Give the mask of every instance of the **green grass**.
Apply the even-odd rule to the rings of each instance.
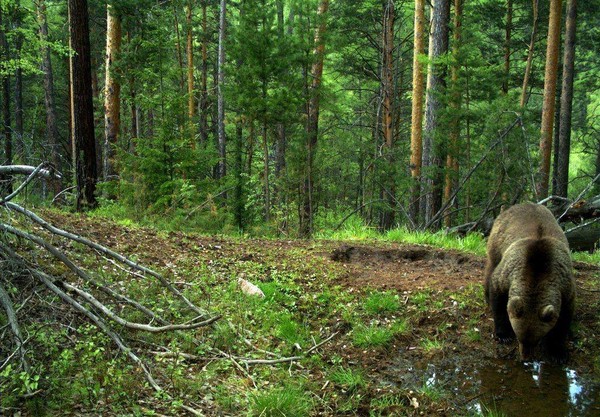
[[[332,382],[339,386],[343,389],[348,392],[352,392],[357,390],[366,386],[367,382],[365,377],[362,371],[349,368],[340,367],[336,369],[331,373],[329,377]]]
[[[405,319],[394,323],[390,326],[373,325],[367,326],[363,324],[360,324],[355,327],[352,332],[352,340],[354,345],[361,348],[372,347],[379,347],[386,346],[391,343],[391,342],[396,335],[405,334],[409,329],[409,323]]]
[[[313,403],[309,395],[299,387],[277,387],[269,389],[264,389],[256,390],[250,394],[248,415],[255,417],[302,417],[310,415],[313,408]]]
[[[421,341],[421,347],[427,352],[438,351],[443,349],[444,345],[442,341],[441,341],[436,338],[426,338]]]
[[[374,315],[386,313],[393,313],[397,312],[400,308],[399,296],[395,294],[388,291],[383,292],[379,291],[374,291],[369,294],[365,301],[364,308],[367,313]]]

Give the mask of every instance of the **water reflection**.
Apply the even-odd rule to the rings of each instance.
[[[508,416],[583,417],[600,417],[600,386],[589,376],[580,376],[576,370],[542,362],[521,362],[501,360],[491,360],[486,363],[457,363],[442,359],[439,363],[413,364],[406,367],[400,377],[405,385],[422,386],[450,391],[456,399],[457,407],[464,410],[465,404],[470,411],[476,414],[485,414],[490,411],[501,413]]]

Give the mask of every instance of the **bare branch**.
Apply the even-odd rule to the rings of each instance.
[[[215,316],[207,320],[190,324],[179,324],[167,325],[158,327],[134,322],[127,321],[113,312],[89,293],[78,288],[66,282],[62,282],[61,285],[65,288],[75,293],[87,301],[102,312],[106,316],[120,324],[130,329],[141,330],[154,333],[177,330],[187,330],[194,329],[208,325],[218,320],[221,316]]]
[[[26,358],[24,347],[24,341],[20,327],[12,302],[7,292],[0,281],[0,303],[4,309],[14,337],[16,347],[19,353],[24,372],[29,372],[29,365]]]
[[[40,168],[36,174],[38,174],[46,178],[62,178],[62,175],[57,171],[53,169],[44,169],[50,165],[46,163],[42,163],[37,168],[32,166],[22,165],[0,165],[0,174],[32,174],[36,169]],[[42,169],[39,167],[43,165]]]
[[[131,260],[97,243],[85,238],[55,227],[38,216],[34,213],[12,202],[8,202],[5,206],[28,217],[40,226],[53,233],[66,238],[70,239],[94,249],[103,254],[127,265],[137,270],[148,274],[159,280],[163,285],[179,298],[191,309],[201,315],[207,316],[209,313],[199,308],[190,301],[166,279],[162,275]]]

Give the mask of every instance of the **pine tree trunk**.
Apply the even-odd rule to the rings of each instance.
[[[4,140],[4,158],[2,164],[10,165],[13,163],[12,148],[13,142],[12,138],[11,115],[10,105],[11,99],[10,77],[7,73],[2,78],[2,117]],[[2,51],[2,57],[3,61],[8,62],[10,58],[10,53],[7,38],[5,31],[6,21],[3,10],[0,10],[0,40]],[[0,190],[5,196],[13,191],[12,183],[12,178],[9,174],[0,178]]]
[[[422,127],[423,113],[424,81],[423,66],[419,60],[420,56],[424,54],[424,39],[425,17],[424,8],[425,0],[415,0],[414,31],[413,68],[412,103],[411,128],[411,148],[410,165],[411,175],[413,183],[411,189],[411,200],[409,210],[409,215],[415,225],[418,221],[420,193],[420,184],[422,156]]]
[[[504,94],[508,93],[509,86],[510,68],[511,46],[512,25],[513,15],[513,0],[506,0],[506,6],[507,10],[506,15],[505,40],[504,49],[504,78],[502,86],[502,90]]]
[[[219,159],[217,171],[217,178],[224,178],[226,174],[226,149],[225,122],[225,115],[223,91],[225,78],[224,76],[225,54],[225,46],[226,4],[226,0],[220,0],[219,36],[218,49],[217,89],[218,125],[218,141]]]
[[[449,200],[457,185],[459,170],[459,141],[461,128],[460,123],[461,93],[458,86],[460,65],[458,58],[461,46],[462,12],[463,14],[463,0],[454,0],[454,25],[452,55],[453,55],[453,61],[451,69],[451,78],[452,88],[450,106],[452,113],[450,121],[448,152],[446,163],[446,176],[444,194],[444,201]],[[445,226],[448,227],[452,224],[452,216],[447,214],[444,218]]]
[[[313,229],[314,203],[313,195],[314,187],[314,162],[318,137],[318,123],[319,117],[320,95],[324,58],[325,44],[323,38],[326,28],[326,15],[329,4],[329,0],[320,0],[317,13],[318,25],[315,31],[313,55],[314,59],[311,71],[311,77],[312,81],[309,91],[308,113],[306,129],[307,137],[306,161],[305,166],[305,177],[302,192],[302,197],[300,213],[299,236],[306,238],[312,236]]]
[[[532,31],[529,45],[528,50],[525,73],[523,80],[520,102],[520,107],[522,108],[525,106],[527,98],[527,91],[531,72],[533,57],[534,47],[537,34],[538,20],[538,4],[539,0],[532,0],[533,14],[533,18]]]
[[[426,225],[441,206],[443,176],[441,170],[441,144],[436,143],[436,134],[440,126],[440,113],[442,109],[441,95],[445,87],[446,68],[444,64],[435,61],[448,51],[449,21],[450,4],[449,0],[435,0],[433,4],[432,21],[429,45],[429,64],[428,68],[425,119],[425,124],[423,140],[422,168],[427,178],[422,181],[421,196],[421,217]]]
[[[104,181],[112,181],[117,173],[115,158],[115,150],[119,136],[120,126],[120,83],[115,75],[115,61],[120,51],[122,36],[120,15],[119,17],[110,2],[107,6],[106,60],[105,69],[105,98],[104,102],[105,116],[105,133],[104,144],[103,177]]]
[[[537,198],[540,199],[547,197],[548,191],[552,145],[552,139],[554,116],[557,78],[558,59],[560,43],[561,5],[561,0],[550,0],[550,11],[545,73],[544,84],[544,94],[542,114],[540,145],[540,160],[539,181],[537,185]]]
[[[263,146],[263,168],[264,200],[264,216],[266,222],[270,222],[270,211],[271,201],[269,176],[270,172],[269,165],[269,157],[268,134],[268,130],[267,121],[263,120],[262,132]]]
[[[577,0],[567,0],[566,17],[566,24],[563,57],[562,90],[561,94],[559,135],[558,152],[556,156],[558,160],[557,169],[555,173],[556,183],[556,194],[566,198],[568,194],[569,167],[569,163],[571,136],[571,128],[573,93],[574,70],[575,54],[576,29],[577,11]]]
[[[394,87],[394,63],[393,59],[394,37],[394,25],[395,17],[394,2],[389,0],[384,8],[382,27],[382,84],[381,88],[382,94],[382,119],[381,121],[384,144],[385,162],[389,171],[393,172],[394,165],[393,150],[393,135],[394,131],[393,127],[394,113],[393,105]],[[392,227],[394,220],[395,194],[395,187],[393,175],[386,175],[386,177],[382,182],[383,190],[382,188],[383,199],[387,201],[388,207],[384,208],[381,214],[380,223],[380,229],[385,231]]]
[[[187,66],[187,83],[188,105],[188,116],[189,132],[191,136],[190,144],[192,149],[195,149],[196,145],[194,124],[195,110],[194,81],[194,65],[192,19],[193,0],[189,0],[186,5],[186,44]]]
[[[76,175],[76,187],[77,191],[76,206],[77,211],[97,206],[95,191],[97,179],[96,144],[94,130],[93,97],[89,34],[89,22],[87,0],[68,0],[69,15],[70,45],[74,53],[71,58],[70,63],[71,93],[71,115],[74,164]]]
[[[40,0],[36,3],[37,9],[37,16],[39,27],[39,33],[41,44],[41,68],[43,75],[44,94],[46,115],[46,137],[47,143],[50,148],[50,160],[56,170],[62,173],[59,136],[57,125],[56,110],[54,99],[54,83],[50,51],[47,44],[48,38],[48,30],[46,5],[44,0]],[[60,177],[51,179],[51,186],[54,196],[61,192],[62,186]]]
[[[201,61],[201,81],[200,104],[199,102],[200,110],[200,139],[203,146],[207,146],[209,134],[208,117],[208,92],[207,88],[208,72],[208,45],[209,39],[207,17],[207,1],[205,0],[202,3],[202,28]]]

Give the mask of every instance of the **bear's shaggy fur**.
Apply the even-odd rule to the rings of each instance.
[[[566,342],[574,310],[575,288],[570,253],[566,237],[551,212],[543,206],[530,203],[514,205],[499,215],[495,221],[487,243],[487,259],[485,271],[485,296],[493,314],[496,336],[502,343],[516,336],[522,361],[532,358],[534,348],[541,343],[547,354],[559,361],[565,361],[567,353]]]

